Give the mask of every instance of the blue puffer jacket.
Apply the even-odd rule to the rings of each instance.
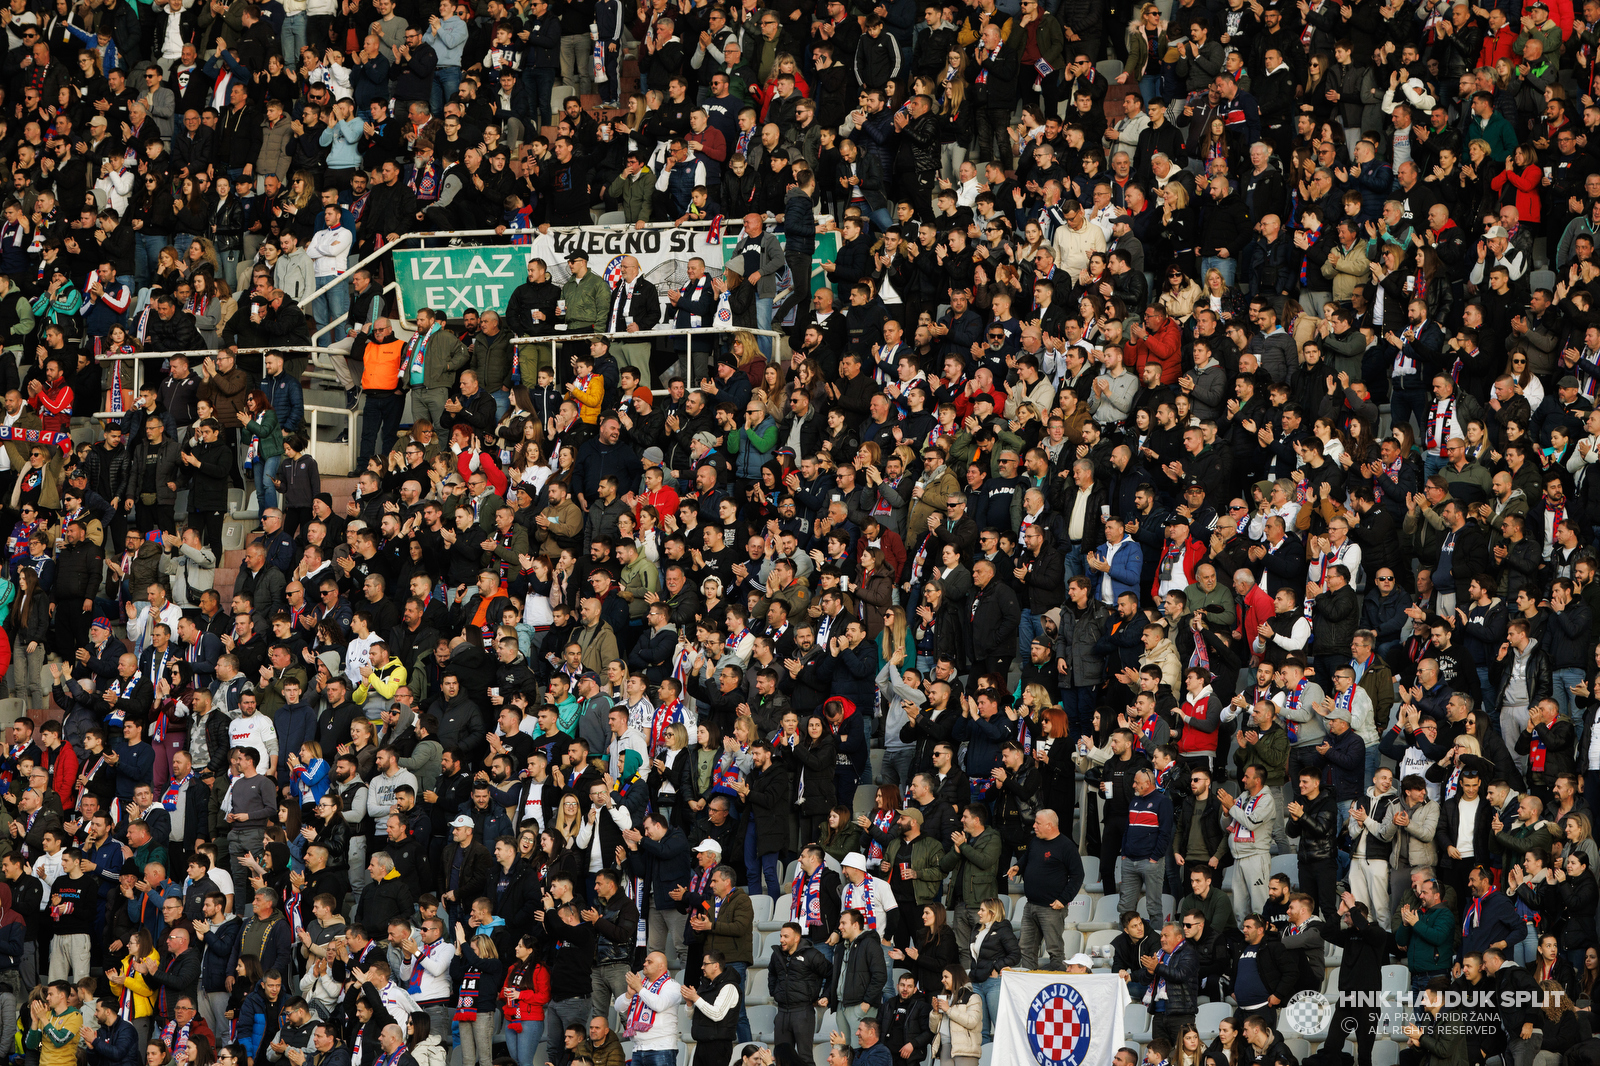
[[[299,431],[304,423],[304,407],[302,390],[298,381],[286,374],[279,374],[262,378],[261,388],[268,398],[281,429],[285,434]]]

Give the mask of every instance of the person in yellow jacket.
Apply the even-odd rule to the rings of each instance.
[[[129,936],[129,952],[115,975],[106,973],[111,985],[111,993],[121,1001],[121,1009],[125,1016],[131,1014],[131,1021],[140,1036],[140,1047],[148,1043],[155,1009],[156,991],[146,980],[145,975],[136,967],[136,963],[159,963],[160,957],[154,947],[150,933],[141,927]]]
[[[370,662],[360,667],[362,680],[353,693],[353,702],[365,709],[370,720],[375,720],[373,716],[389,706],[401,685],[406,684],[407,670],[399,660],[391,657],[382,636],[374,636],[368,651]],[[370,706],[369,700],[376,700]]]
[[[592,354],[586,353],[574,357],[575,380],[568,384],[567,389],[573,400],[578,404],[582,421],[590,425],[597,424],[604,396],[605,386],[603,378],[594,372],[594,359]]]

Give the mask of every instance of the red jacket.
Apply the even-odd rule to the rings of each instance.
[[[1517,35],[1516,30],[1508,25],[1500,30],[1498,34],[1486,34],[1482,44],[1476,67],[1492,67],[1502,58],[1514,59],[1513,45]]]
[[[51,772],[51,786],[61,799],[65,810],[72,807],[79,767],[79,761],[71,744],[63,743],[54,752],[41,748],[45,752],[47,764]]]
[[[1539,223],[1541,216],[1541,197],[1539,191],[1542,179],[1542,168],[1537,165],[1531,165],[1518,172],[1513,162],[1512,168],[1503,170],[1491,179],[1491,186],[1498,194],[1508,181],[1516,188],[1515,204],[1521,223]]]
[[[1168,317],[1160,329],[1143,340],[1130,342],[1126,345],[1127,363],[1141,379],[1143,366],[1153,361],[1161,367],[1161,385],[1175,385],[1182,374],[1182,336],[1180,327],[1174,319]]]
[[[53,386],[47,385],[27,401],[39,412],[45,430],[54,433],[63,433],[68,431],[74,399],[73,391],[67,379],[63,378]]]
[[[1206,553],[1206,543],[1192,537],[1186,541],[1183,553],[1182,566],[1187,584],[1195,581],[1195,569]],[[1151,586],[1151,595],[1159,604],[1161,597],[1159,591],[1161,581],[1160,564],[1161,554],[1157,554],[1157,570]],[[1163,540],[1163,552],[1165,545],[1165,540]]]
[[[1272,599],[1259,584],[1255,584],[1244,598],[1243,606],[1244,610],[1243,628],[1241,636],[1247,645],[1253,644],[1260,625],[1271,620],[1275,614],[1275,607]]]

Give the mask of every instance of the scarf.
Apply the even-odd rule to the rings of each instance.
[[[873,878],[869,875],[858,885],[846,883],[842,898],[842,909],[854,908],[860,911],[868,929],[874,931],[878,930],[878,918],[874,903],[872,886]]]
[[[167,812],[175,812],[178,800],[183,790],[195,775],[192,771],[180,779],[175,779],[170,782],[161,800],[161,805]]]
[[[709,882],[714,868],[709,869],[697,868],[694,874],[689,879],[689,891],[696,895],[703,896],[707,895]]]
[[[1302,288],[1308,287],[1309,281],[1309,247],[1308,254],[1302,258],[1302,262],[1299,274],[1299,278]],[[1309,245],[1314,245],[1320,236],[1321,226],[1305,230]]]
[[[1470,934],[1481,922],[1484,895],[1472,899],[1462,925],[1462,933],[1464,937]],[[1491,887],[1490,892],[1495,891]]]
[[[685,722],[681,699],[675,699],[656,710],[652,719],[650,730],[650,753],[653,760],[666,746],[671,725]]]
[[[634,994],[627,1009],[625,1022],[621,1036],[625,1039],[630,1039],[640,1033],[647,1032],[654,1026],[655,1012],[646,1005],[642,998],[642,992],[647,989],[656,995],[670,979],[670,973],[664,973],[649,985],[641,987],[640,991]]]
[[[443,322],[435,322],[426,334],[415,334],[407,343],[402,360],[402,365],[408,374],[420,371],[422,367],[420,361],[424,359],[426,346],[431,337],[441,328]]]
[[[1182,558],[1185,553],[1184,548],[1187,543],[1187,540],[1183,545],[1175,544],[1168,538],[1163,541],[1163,549],[1158,565],[1158,575],[1164,573],[1171,579],[1175,573],[1175,569],[1180,563]]]
[[[1374,489],[1376,501],[1380,503],[1384,502],[1386,495],[1382,487],[1384,477],[1398,484],[1398,478],[1404,462],[1404,456],[1400,456],[1392,463],[1382,465],[1382,475],[1374,480]]]
[[[899,812],[890,810],[878,810],[872,816],[872,826],[886,834],[897,817]],[[882,859],[884,852],[882,846],[874,839],[870,839],[866,854],[866,858],[869,865]]]
[[[1529,761],[1529,770],[1541,773],[1545,770],[1547,753],[1546,746],[1539,729],[1535,729],[1530,736],[1529,751],[1528,755]]]
[[[407,980],[406,989],[409,995],[415,1000],[419,997],[422,979],[425,973],[424,963],[430,956],[435,946],[442,941],[421,944],[421,949],[414,961],[411,974]]]
[[[1455,418],[1456,403],[1453,397],[1442,400],[1437,399],[1431,404],[1426,430],[1426,444],[1428,452],[1443,455],[1442,451],[1445,441],[1441,428],[1446,433]]]
[[[1287,692],[1285,704],[1287,710],[1297,710],[1302,694],[1307,682],[1303,677],[1293,689]],[[1289,741],[1293,744],[1298,738],[1299,723],[1291,720],[1285,716],[1285,726]]]
[[[1233,839],[1237,842],[1251,843],[1255,841],[1255,832],[1238,821],[1234,820]],[[1252,813],[1255,805],[1259,802],[1260,793],[1253,795],[1245,795],[1235,802],[1246,815]]]
[[[826,867],[819,866],[817,870],[807,878],[802,870],[797,870],[795,881],[791,888],[792,896],[791,918],[806,931],[823,926],[824,922],[821,898],[822,877]]]
[[[1167,998],[1166,980],[1163,976],[1146,988],[1142,1002],[1148,1007],[1157,1003],[1162,1004],[1164,1011]],[[1170,952],[1158,949],[1156,953],[1158,965],[1167,963],[1177,951]]]

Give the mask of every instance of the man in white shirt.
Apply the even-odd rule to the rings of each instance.
[[[851,852],[841,861],[841,910],[855,909],[862,913],[866,928],[881,931],[887,930],[889,912],[897,908],[898,904],[888,883],[868,873],[865,857],[860,852]],[[838,937],[830,937],[830,943],[835,943]]]
[[[636,1059],[639,1052],[676,1052],[679,1032],[676,1007],[684,1001],[681,985],[670,977],[666,955],[658,951],[649,953],[640,974],[627,974],[628,993],[616,997],[613,1004],[618,1014],[622,1028],[619,1035],[624,1039],[632,1039]]]
[[[437,916],[423,920],[419,940],[415,937],[409,937],[392,946],[400,957],[399,975],[410,987],[415,977],[418,990],[414,997],[417,1007],[429,1015],[433,1031],[448,1035],[455,1008],[455,1001],[451,995],[451,966],[455,953],[453,944],[443,939],[444,925]]]
[[[276,730],[270,718],[257,712],[257,695],[253,690],[239,694],[239,716],[229,724],[229,747],[250,747],[258,752],[257,764],[261,772],[269,777],[275,777],[278,758],[278,744]]]
[[[126,607],[128,619],[127,628],[128,638],[134,641],[134,653],[139,657],[150,643],[153,635],[153,622],[165,623],[169,628],[169,633],[176,633],[181,614],[180,609],[167,598],[165,586],[153,582],[147,588],[148,601],[144,602],[129,602]],[[152,684],[158,679],[151,677]]]
[[[312,265],[315,289],[320,290],[345,274],[354,239],[352,232],[343,226],[342,209],[337,205],[330,205],[324,209],[325,228],[318,230],[311,239],[306,250]],[[313,318],[324,327],[347,313],[350,305],[350,290],[345,284],[337,284],[315,298],[312,307]],[[349,106],[347,101],[339,101],[340,114],[348,116]]]

